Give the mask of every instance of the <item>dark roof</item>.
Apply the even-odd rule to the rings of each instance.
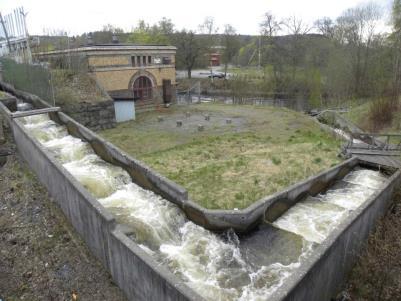
[[[132,90],[124,89],[125,90],[120,90],[108,91],[109,96],[115,100],[133,100],[134,98],[133,92]]]
[[[106,44],[101,44],[85,45],[81,46],[84,47],[103,47],[105,46],[110,47],[127,46],[156,46],[156,47],[160,46],[162,47],[167,46],[171,46],[173,45],[161,44],[145,44],[127,43],[108,43]]]

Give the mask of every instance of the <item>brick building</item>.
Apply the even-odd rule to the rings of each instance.
[[[175,68],[175,60],[176,48],[172,46],[154,46],[119,44],[107,44],[103,45],[93,45],[73,49],[38,53],[35,57],[40,61],[47,61],[55,64],[62,59],[65,61],[82,66],[113,99],[118,102],[123,101],[135,101],[135,111],[140,112],[154,109],[156,106],[175,101],[175,87],[176,83]]]

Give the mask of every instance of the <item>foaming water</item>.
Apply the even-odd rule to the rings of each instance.
[[[39,142],[43,143],[51,140],[64,137],[68,135],[68,133],[65,127],[59,125],[50,119],[47,114],[42,114],[38,115],[29,116],[21,118],[27,130],[31,132],[35,138],[39,140]]]
[[[125,184],[129,183],[131,179],[127,172],[121,168],[105,162],[98,156],[94,154],[89,154],[79,160],[62,164],[80,183],[96,197],[100,198],[108,196],[119,189]]]
[[[331,231],[334,228],[341,222],[346,215],[346,211],[340,207],[329,203],[325,203],[318,200],[311,200],[307,199],[298,203],[292,207],[283,215],[272,224],[280,228],[297,234],[312,242],[321,243]]]
[[[62,137],[53,139],[43,143],[43,145],[53,153],[60,161],[64,163],[80,160],[84,158],[85,156],[93,153],[92,149],[88,143],[82,141],[82,140],[69,135]]]
[[[302,258],[306,256],[311,246],[308,242],[292,263],[284,264],[278,262],[265,266],[257,266],[252,264],[241,251],[240,242],[236,234],[230,231],[222,235],[215,234],[199,226],[188,220],[183,212],[176,206],[150,191],[145,190],[133,183],[129,183],[110,196],[105,198],[99,199],[100,203],[114,214],[119,222],[131,227],[135,241],[149,254],[153,256],[157,261],[165,265],[175,274],[185,281],[191,287],[204,297],[211,300],[252,300],[263,300],[277,288],[290,275],[291,271],[298,267]]]
[[[354,210],[364,203],[376,191],[382,187],[386,180],[386,177],[377,171],[363,169],[359,170],[355,170],[350,173],[343,179],[341,187],[330,189],[326,193],[318,195],[317,198],[308,198],[298,203],[292,207],[284,214],[273,223],[277,227],[297,234],[312,242],[320,243],[330,234],[333,229],[341,223],[348,214],[350,210]]]
[[[296,205],[274,223],[277,228],[266,224],[260,226],[258,230],[241,239],[231,230],[219,235],[204,229],[188,220],[183,212],[175,205],[152,192],[144,189],[132,182],[127,172],[121,168],[107,163],[95,154],[88,143],[69,135],[65,128],[56,124],[46,114],[23,118],[24,125],[63,165],[84,187],[96,197],[103,206],[113,213],[119,223],[126,225],[133,233],[131,237],[146,252],[180,278],[202,296],[210,300],[266,300],[302,263],[316,244],[322,242],[329,233],[346,215],[348,211],[357,207],[365,200],[380,186],[381,176],[374,172],[355,172],[344,179],[347,184],[339,190],[330,191],[316,199],[309,199]],[[353,184],[362,180],[362,186]]]
[[[349,134],[342,130],[338,128],[334,128],[334,130],[338,135],[343,137],[347,140],[350,141],[352,139],[352,142],[355,143],[364,144],[364,142],[358,139],[352,138]]]

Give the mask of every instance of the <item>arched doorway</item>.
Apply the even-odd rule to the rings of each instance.
[[[152,82],[148,77],[144,76],[139,76],[135,81],[133,85],[134,100],[148,100],[152,98]]]

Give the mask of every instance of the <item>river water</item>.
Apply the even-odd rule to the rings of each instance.
[[[265,300],[297,269],[316,246],[323,241],[331,232],[350,212],[359,206],[385,183],[387,177],[376,171],[362,169],[354,170],[325,193],[314,198],[310,197],[296,204],[272,224],[263,224],[256,230],[240,238],[232,230],[221,234],[215,234],[189,221],[180,208],[150,191],[144,189],[133,183],[127,172],[106,162],[96,155],[88,143],[69,135],[65,127],[61,126],[50,120],[48,115],[36,115],[21,119],[26,129],[47,149],[55,156],[66,169],[116,217],[117,221],[131,228],[133,234],[131,238],[146,252],[158,262],[166,267],[202,296],[210,300]]]

